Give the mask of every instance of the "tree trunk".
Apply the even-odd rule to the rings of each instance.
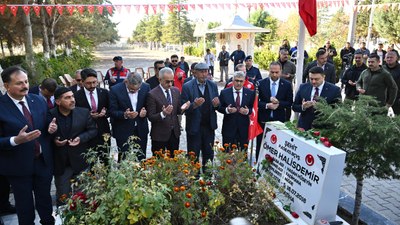
[[[72,53],[72,44],[70,40],[66,42],[65,45],[65,52],[66,56],[70,56]]]
[[[7,38],[7,47],[9,51],[10,56],[14,56],[13,48],[12,41],[13,40],[11,40]]]
[[[44,7],[42,7],[41,10],[41,23],[42,29],[43,45],[43,49],[44,59],[47,60],[50,58],[50,49],[49,42],[48,31],[46,21],[46,13]]]
[[[54,31],[55,26],[58,20],[59,16],[54,15],[54,16],[50,18],[49,33],[50,51],[50,55],[55,58],[57,57],[56,52],[56,47]]]
[[[0,37],[0,42],[2,53],[2,58],[5,58],[5,54],[3,42],[1,38]]]
[[[352,217],[351,225],[358,225],[361,208],[362,199],[363,181],[364,179],[362,175],[358,175],[357,177],[356,175],[356,183],[357,183],[356,187],[355,198],[354,209]]]
[[[28,71],[32,77],[36,77],[35,65],[35,61],[33,47],[32,27],[30,18],[30,14],[26,15],[27,14],[23,13],[21,15],[23,19],[24,28],[25,40],[25,44],[24,42],[25,48],[25,57],[28,67]],[[29,0],[24,0],[24,4],[27,5],[29,4]]]

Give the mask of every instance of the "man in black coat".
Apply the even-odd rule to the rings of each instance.
[[[336,82],[336,73],[334,65],[328,62],[327,63],[328,55],[328,54],[325,49],[320,48],[317,52],[316,55],[317,59],[309,63],[304,71],[303,76],[302,82],[304,83],[307,81],[308,83],[309,70],[314,67],[317,66],[322,68],[324,72],[325,76],[325,81],[335,84]]]
[[[50,110],[49,116],[52,120],[57,122],[58,130],[53,136],[54,150],[54,174],[56,190],[56,200],[58,206],[62,205],[61,197],[64,195],[68,196],[71,191],[71,184],[70,180],[80,174],[83,170],[87,169],[88,165],[83,154],[87,152],[88,142],[97,135],[96,125],[93,120],[88,109],[79,107],[75,107],[75,101],[73,93],[69,88],[61,87],[55,91],[56,106],[58,106]]]

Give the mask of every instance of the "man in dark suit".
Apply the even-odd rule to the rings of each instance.
[[[24,70],[16,66],[12,66],[4,70],[1,75],[8,94],[0,97],[0,174],[6,176],[12,187],[15,199],[19,224],[34,224],[35,216],[34,210],[35,206],[39,214],[42,224],[54,224],[54,219],[52,215],[52,201],[50,193],[51,184],[53,169],[53,152],[50,146],[50,134],[56,132],[57,127],[54,121],[50,123],[46,120],[47,116],[47,106],[43,98],[33,94],[28,94],[29,87],[28,76]]]
[[[328,54],[325,49],[321,48],[316,52],[316,57],[317,59],[309,63],[304,71],[303,76],[302,82],[305,83],[306,81],[309,82],[308,75],[309,77],[309,70],[314,67],[317,66],[322,68],[324,72],[325,76],[325,81],[335,84],[336,82],[336,73],[334,65],[328,62],[327,63],[328,55]]]
[[[264,79],[259,82],[258,90],[259,92],[259,98],[258,119],[259,123],[264,131],[265,123],[271,121],[278,121],[285,122],[289,120],[287,117],[286,110],[291,110],[292,105],[293,101],[293,91],[291,82],[283,78],[281,78],[282,74],[282,70],[280,62],[272,62],[269,66],[269,77]],[[257,160],[259,152],[263,135],[264,134],[260,134],[257,138],[256,155]],[[285,49],[280,51],[286,51]]]
[[[182,104],[190,100],[190,107],[185,111],[186,119],[187,145],[189,151],[195,152],[197,158],[202,150],[203,162],[203,167],[209,160],[213,160],[214,154],[212,148],[215,135],[215,130],[217,127],[217,118],[215,110],[219,107],[218,89],[214,82],[207,79],[208,72],[209,68],[207,64],[203,63],[199,63],[195,66],[196,78],[184,84],[181,99]]]
[[[82,89],[82,83],[81,72],[82,70],[80,69],[75,72],[75,80],[76,84],[72,85],[70,88],[73,93],[75,93],[81,89]]]
[[[92,119],[89,110],[85,108],[75,107],[75,101],[73,93],[68,87],[61,87],[55,91],[56,107],[50,110],[50,117],[55,119],[59,128],[57,132],[53,135],[54,151],[54,174],[56,190],[56,198],[57,206],[63,205],[61,198],[64,194],[68,196],[71,191],[71,184],[70,180],[78,175],[89,166],[86,161],[83,154],[87,152],[88,142],[97,135],[96,125]]]
[[[42,84],[33,87],[29,89],[29,93],[35,94],[40,96],[43,97],[47,104],[49,110],[50,109],[54,108],[54,93],[58,86],[56,80],[52,78],[46,78],[40,83]]]
[[[109,95],[108,90],[98,87],[98,83],[97,74],[95,70],[88,68],[82,70],[81,73],[84,88],[75,93],[76,106],[85,108],[89,109],[91,117],[95,121],[97,128],[98,132],[96,137],[90,140],[88,144],[89,148],[97,148],[98,153],[98,157],[104,162],[108,162],[108,149],[97,147],[100,146],[104,146],[105,142],[104,135],[106,134],[110,135],[110,128],[108,120],[109,114]],[[108,145],[109,147],[112,141],[108,138]]]
[[[165,68],[160,71],[159,77],[160,79],[160,85],[150,91],[147,97],[146,107],[147,109],[148,118],[152,124],[151,129],[152,149],[153,153],[161,149],[171,150],[171,157],[173,157],[173,151],[179,148],[180,126],[178,119],[178,115],[189,107],[190,103],[183,104],[181,109],[181,102],[179,89],[173,86],[174,76],[173,71],[169,68]]]
[[[244,72],[240,71],[236,71],[233,76],[233,87],[222,90],[219,97],[220,104],[218,110],[218,111],[224,115],[222,130],[223,143],[232,144],[236,144],[239,148],[243,150],[245,149],[244,145],[248,143],[248,129],[250,120],[249,119],[249,115],[252,111],[254,99],[255,98],[254,91],[243,87],[246,76]]]
[[[146,159],[147,138],[149,130],[148,126],[147,113],[145,105],[147,95],[150,90],[150,86],[146,83],[142,82],[142,76],[136,72],[128,73],[128,76],[123,83],[117,84],[111,88],[110,94],[110,113],[113,135],[116,139],[118,147],[120,148],[120,153],[123,153],[129,150],[129,145],[124,145],[128,140],[130,136],[135,136],[141,139],[136,141],[140,146],[140,151],[138,155],[138,160]]]
[[[9,200],[10,189],[10,185],[6,177],[2,175],[0,175],[0,216],[3,215],[12,214],[16,213],[16,211],[15,206],[10,203]],[[0,218],[0,225],[2,224],[2,220]],[[0,97],[3,95],[0,90]]]
[[[164,61],[159,60],[161,61],[155,61],[154,63],[154,67],[155,75],[146,80],[146,84],[147,83],[149,84],[151,89],[153,89],[157,87],[160,84],[159,79],[159,71],[165,67],[164,62]]]
[[[331,83],[325,81],[324,70],[320,67],[315,66],[309,70],[309,78],[310,82],[306,83],[300,85],[299,89],[296,94],[293,106],[293,111],[301,113],[300,114],[298,122],[298,127],[307,130],[311,129],[313,121],[315,118],[315,110],[314,106],[318,98],[324,98],[329,104],[333,104],[341,100],[341,93],[340,88]]]

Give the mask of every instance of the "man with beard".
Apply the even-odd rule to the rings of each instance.
[[[346,71],[341,80],[342,84],[345,85],[345,91],[346,99],[355,100],[358,96],[358,92],[356,89],[356,83],[359,78],[360,74],[366,69],[369,68],[364,64],[363,60],[363,56],[361,52],[357,52],[354,54],[355,64],[353,65]]]
[[[324,81],[331,82],[329,83],[335,84],[336,82],[336,74],[334,65],[328,62],[327,63],[328,55],[328,54],[325,49],[319,49],[316,54],[317,59],[309,63],[304,71],[303,76],[302,82],[304,83],[310,80],[308,80],[309,76],[309,70],[314,67],[317,66],[322,68],[324,72]]]
[[[124,67],[123,66],[123,58],[120,56],[115,56],[113,59],[115,66],[115,67],[109,69],[106,74],[104,79],[106,82],[107,80],[110,87],[122,82],[126,79],[127,76],[130,72],[130,70]]]
[[[356,84],[356,88],[359,93],[362,94],[373,96],[377,99],[381,106],[391,107],[394,103],[396,99],[398,88],[391,74],[380,66],[380,60],[378,55],[374,53],[371,53],[368,59],[368,69],[364,70],[361,74]]]
[[[54,174],[56,190],[56,200],[57,206],[65,204],[62,200],[62,196],[64,195],[68,196],[71,191],[71,184],[70,180],[76,177],[84,170],[88,168],[88,165],[84,156],[87,151],[89,141],[97,135],[96,125],[93,120],[88,109],[79,107],[75,107],[75,100],[73,92],[69,88],[61,87],[55,91],[56,107],[50,110],[50,116],[56,120],[58,128],[57,132],[53,135],[54,149]]]
[[[391,51],[386,54],[386,64],[382,67],[385,69],[390,72],[393,78],[397,85],[398,89],[396,100],[392,106],[392,108],[395,114],[398,115],[400,114],[400,69],[400,65],[398,62],[399,57],[397,52],[393,51]]]

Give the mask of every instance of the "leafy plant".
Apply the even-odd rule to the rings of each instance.
[[[223,147],[216,143],[213,148],[216,153],[216,159],[208,164],[208,174],[200,174],[201,163],[197,162],[197,157],[194,153],[181,150],[167,151],[157,151],[154,156],[142,162],[138,162],[134,151],[118,164],[110,158],[109,167],[96,159],[94,151],[89,152],[89,161],[93,166],[90,172],[83,172],[74,184],[81,192],[76,191],[66,200],[67,204],[62,214],[64,224],[189,224],[226,224],[231,219],[238,216],[246,217],[254,224],[281,224],[287,222],[278,212],[271,201],[274,195],[272,188],[265,179],[257,180],[253,170],[247,161],[247,153],[238,149],[235,145]],[[132,138],[129,143],[131,150],[138,149]],[[111,146],[101,146],[109,148]]]

